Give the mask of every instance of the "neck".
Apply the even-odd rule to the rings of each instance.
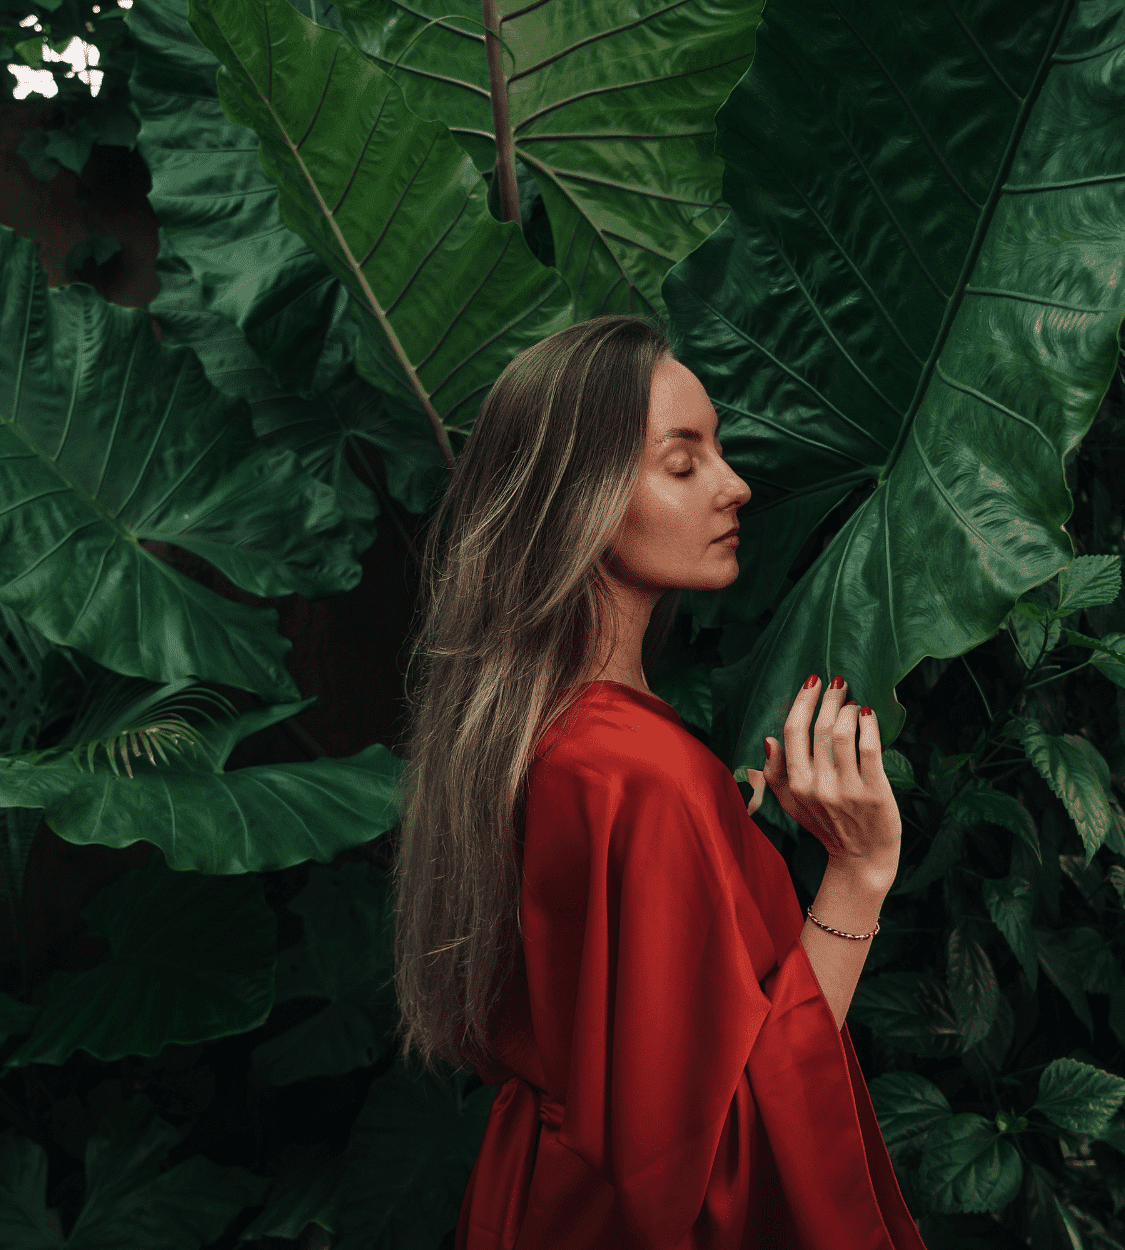
[[[653,608],[664,590],[640,587],[626,583],[607,569],[606,574],[617,612],[619,632],[616,646],[611,655],[604,641],[600,643],[589,680],[608,679],[651,693],[642,667],[642,646]]]

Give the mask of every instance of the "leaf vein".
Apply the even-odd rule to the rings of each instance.
[[[1041,428],[1027,417],[1007,407],[983,392],[964,383],[952,379],[942,368],[939,359],[935,367],[936,374],[944,384],[953,389],[974,397],[999,412],[1018,421],[1033,430],[1045,444],[1053,456],[1057,454],[1055,446]]]
[[[526,126],[539,118],[568,105],[598,95],[636,88],[646,88],[655,83],[665,82],[694,75],[707,75],[718,69],[740,61],[747,61],[751,59],[749,53],[714,64],[678,73],[630,82],[610,85],[590,89],[555,102],[522,119],[513,129],[513,135]]]
[[[675,0],[673,3],[643,16],[629,23],[590,35],[555,54],[517,73],[512,74],[508,81],[510,83],[536,72],[561,59],[572,52],[604,39],[612,37],[663,15],[691,1],[689,0]]]

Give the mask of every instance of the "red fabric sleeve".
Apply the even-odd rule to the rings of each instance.
[[[740,1076],[771,1006],[760,985],[750,950],[774,949],[730,855],[719,843],[717,814],[705,796],[639,762],[597,790],[584,783],[588,819],[600,825],[593,842],[610,852],[607,874],[591,872],[585,943],[582,952],[565,1113],[559,1139],[616,1188],[623,1213],[644,1247],[679,1244],[700,1212],[721,1133]]]
[[[701,1213],[720,1140],[740,1081],[748,1080],[796,1228],[806,1250],[925,1250],[890,1170],[881,1136],[873,1144],[883,1154],[897,1229],[891,1238],[873,1188],[846,1047],[798,937],[804,921],[784,860],[750,819],[730,771],[685,730],[667,727],[671,743],[643,752],[610,736],[592,763],[562,757],[539,773],[534,816],[567,826],[551,840],[537,830],[540,849],[553,840],[569,873],[586,861],[582,948],[569,950],[574,997],[565,1108],[558,1140],[614,1187],[625,1225],[645,1250],[681,1245]],[[533,859],[526,884],[549,911],[542,861]]]
[[[501,1082],[462,1206],[458,1250],[925,1250],[894,1177],[850,1039],[838,1030],[799,937],[805,921],[783,857],[751,820],[731,772],[655,697],[607,681],[588,691],[574,726],[532,765],[526,810],[521,897],[523,963],[495,1025],[494,1062],[477,1070]]]

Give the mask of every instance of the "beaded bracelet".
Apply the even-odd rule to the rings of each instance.
[[[837,930],[826,925],[811,913],[811,903],[806,914],[810,920],[823,929],[838,936],[854,940],[868,940],[878,933],[880,928],[878,918],[874,929],[871,933],[860,935],[852,934]]]

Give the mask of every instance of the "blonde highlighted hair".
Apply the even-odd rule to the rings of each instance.
[[[613,600],[597,560],[608,559],[643,460],[651,380],[658,360],[674,357],[674,345],[663,329],[635,315],[607,315],[567,327],[518,354],[500,374],[485,401],[424,538],[417,630],[407,663],[407,725],[398,795],[401,818],[393,864],[395,911],[395,990],[401,1016],[396,1035],[406,1061],[416,1052],[427,1071],[437,1076],[435,1056],[460,1069],[487,1052],[488,1021],[522,942],[519,912],[526,777],[533,753],[549,721],[573,708],[579,683],[592,673],[603,631],[611,652],[619,631]],[[647,669],[661,652],[674,623],[681,591],[673,588],[658,600],[645,635],[641,663]],[[411,690],[410,673],[417,662],[422,670]]]

